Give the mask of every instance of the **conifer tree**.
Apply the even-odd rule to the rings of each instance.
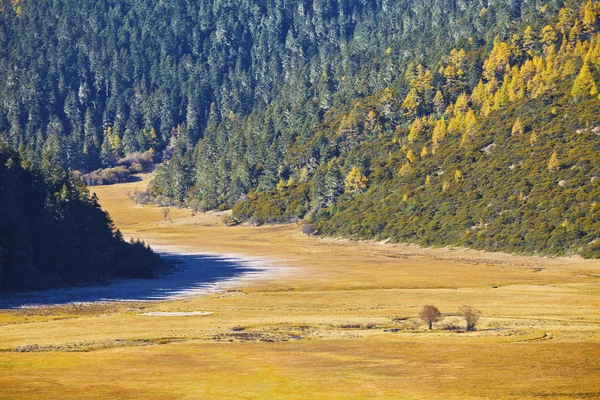
[[[367,185],[367,179],[355,165],[346,176],[345,181],[345,191],[349,193],[358,193],[362,192],[366,189]]]
[[[522,135],[524,132],[524,127],[520,119],[521,118],[517,118],[514,123],[511,132],[512,136]]]
[[[580,101],[589,96],[593,97],[598,95],[598,90],[595,82],[589,68],[588,64],[584,63],[577,77],[574,82],[571,90],[571,94],[575,101]]]

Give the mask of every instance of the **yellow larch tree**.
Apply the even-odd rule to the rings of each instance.
[[[511,131],[511,135],[514,136],[522,135],[524,132],[524,127],[522,122],[520,118],[517,118],[514,123]]]
[[[445,118],[441,118],[441,119],[437,121],[433,130],[432,139],[432,150],[434,153],[437,148],[439,143],[443,140],[447,133],[447,126]]]
[[[409,126],[409,133],[407,137],[408,142],[411,143],[417,140],[422,132],[424,127],[423,124],[422,120],[420,118],[416,118]]]
[[[560,163],[556,152],[557,151],[553,152],[549,160],[547,165],[547,169],[552,172],[558,171],[560,168]]]
[[[485,60],[483,68],[483,76],[488,82],[494,78],[501,79],[508,68],[510,55],[510,48],[508,44],[502,41],[497,37],[496,37],[493,48],[488,58]]]
[[[577,77],[574,82],[571,90],[571,94],[575,101],[580,101],[585,98],[589,96],[598,96],[598,90],[595,82],[587,63],[584,63]]]
[[[358,167],[354,166],[347,175],[345,179],[345,191],[349,193],[361,193],[366,189],[368,181],[366,177],[362,174]]]
[[[402,103],[402,107],[405,111],[406,116],[410,118],[416,116],[419,106],[420,101],[417,93],[412,89],[407,95]]]

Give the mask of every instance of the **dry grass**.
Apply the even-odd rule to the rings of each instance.
[[[289,267],[289,274],[244,284],[229,292],[168,302],[61,307],[0,313],[0,398],[190,398],[412,398],[600,398],[600,263],[576,258],[536,258],[462,250],[434,249],[304,237],[297,226],[225,227],[218,212],[194,216],[187,210],[172,210],[166,223],[159,208],[135,206],[124,194],[145,182],[93,188],[126,236],[141,237],[152,244],[206,252],[233,253],[272,258]],[[464,323],[455,315],[459,306],[472,303],[484,312],[478,332],[427,331],[423,325],[414,329],[420,307],[425,304],[435,304],[447,316],[440,324]],[[210,315],[178,317],[140,315],[150,311],[208,311]]]

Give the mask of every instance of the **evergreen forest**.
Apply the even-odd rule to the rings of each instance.
[[[14,151],[0,145],[0,292],[7,291],[41,289],[55,286],[106,281],[114,277],[153,278],[155,268],[161,264],[161,260],[150,248],[140,241],[125,242],[120,232],[116,230],[107,214],[102,211],[95,195],[91,195],[80,179],[72,179],[58,166],[44,166],[44,174],[30,162],[23,159]]]
[[[32,165],[18,174],[31,174],[39,168],[45,177],[57,168],[103,182],[99,169],[112,169],[134,154],[148,154],[159,164],[147,194],[158,204],[190,207],[195,210],[232,209],[235,221],[255,224],[280,223],[304,219],[314,224],[319,234],[438,246],[457,245],[489,250],[551,255],[579,254],[585,257],[600,257],[600,101],[600,5],[592,0],[368,0],[185,0],[141,1],[3,0],[0,9],[0,138],[13,151],[11,168],[1,162],[8,174],[23,163]],[[59,194],[63,185],[90,208],[98,207],[76,180],[64,178],[61,184],[48,191]],[[111,228],[111,243],[122,243]]]

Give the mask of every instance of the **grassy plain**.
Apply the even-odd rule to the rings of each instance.
[[[200,252],[244,255],[272,260],[285,271],[257,280],[242,282],[225,292],[179,300],[133,304],[102,304],[8,311],[0,311],[0,399],[75,398],[182,399],[296,399],[333,398],[461,399],[600,398],[600,262],[576,258],[548,258],[517,256],[458,249],[426,249],[410,246],[305,237],[296,225],[252,227],[225,227],[218,212],[192,216],[189,210],[172,210],[165,222],[159,208],[136,206],[125,194],[147,184],[147,176],[140,182],[93,188],[119,228],[129,237],[139,237],[152,244]],[[462,304],[474,305],[484,313],[477,332],[427,331],[424,325],[416,326],[418,311],[425,304],[436,304],[446,316],[440,324],[464,324],[455,313]],[[177,317],[140,315],[149,311],[209,311],[210,315]]]

